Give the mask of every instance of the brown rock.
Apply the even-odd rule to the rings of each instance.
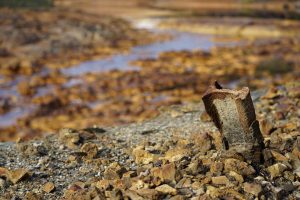
[[[130,190],[126,190],[124,194],[125,196],[131,198],[129,199],[140,200],[144,200],[144,198],[138,195],[136,191]]]
[[[153,154],[149,153],[149,152],[144,150],[139,147],[138,147],[134,149],[133,150],[132,154],[135,159],[135,162],[138,164],[148,164],[156,160],[156,156]]]
[[[27,169],[22,168],[18,169],[9,171],[8,176],[9,180],[14,184],[15,184],[21,180],[22,179],[28,176],[29,176],[29,171]]]
[[[158,199],[159,195],[159,192],[154,189],[139,189],[141,190],[136,190],[136,191],[138,194],[139,195],[146,199]]]
[[[177,195],[172,197],[168,200],[185,200],[186,198],[184,196],[180,195]]]
[[[244,176],[248,176],[253,174],[255,173],[255,169],[250,165],[249,165],[245,162],[236,159],[230,158],[228,159],[226,159],[224,163],[224,168],[225,172],[235,171],[236,172]]]
[[[243,175],[242,177],[240,174],[239,174],[233,171],[230,171],[229,174],[229,176],[234,177],[234,179],[240,183],[243,183],[244,181]]]
[[[55,186],[54,183],[50,182],[46,182],[48,183],[44,184],[43,189],[43,191],[47,192],[45,193],[50,193],[55,190]]]
[[[196,144],[197,148],[199,148],[200,152],[205,153],[209,150],[211,149],[212,141],[211,142],[211,137],[206,133],[201,134],[197,133],[196,134],[192,134],[191,137],[191,141]]]
[[[98,152],[98,146],[96,144],[92,143],[86,143],[81,147],[81,151],[87,154],[86,158],[91,159],[95,158]]]
[[[174,162],[169,164],[163,165],[162,167],[158,168],[153,168],[151,171],[153,176],[156,177],[160,178],[162,181],[169,182],[175,181],[176,169]]]
[[[24,200],[41,200],[42,199],[40,195],[36,193],[32,192],[27,192],[25,196]]]
[[[166,194],[176,195],[177,192],[176,189],[166,184],[163,184],[163,185],[156,187],[155,190],[161,193]]]
[[[59,140],[67,146],[68,148],[73,149],[77,148],[80,141],[80,137],[79,133],[72,129],[64,128],[59,131]]]
[[[230,182],[226,176],[219,176],[217,177],[212,177],[212,183],[218,185],[228,185]]]
[[[260,121],[260,128],[262,132],[262,134],[267,135],[269,135],[270,134],[272,129],[273,129],[273,124],[268,120],[264,119]]]
[[[222,171],[224,167],[224,164],[221,162],[213,162],[210,167],[210,171],[212,175],[221,175]]]
[[[267,168],[268,173],[269,172],[272,179],[281,175],[282,175],[282,171],[283,173],[287,168],[287,166],[281,163],[277,163]]]
[[[111,183],[111,181],[109,180],[101,180],[97,181],[95,184],[94,182],[95,187],[96,187],[101,190],[107,190],[109,187]]]
[[[259,196],[262,191],[262,187],[258,184],[252,183],[247,183],[247,182],[243,184],[243,188],[245,192],[255,195],[255,196]]]
[[[274,157],[276,161],[283,162],[288,162],[288,158],[278,152],[277,152],[273,150],[271,150],[271,155],[272,153],[273,159]]]
[[[118,163],[115,162],[113,163],[109,166],[108,166],[104,172],[104,178],[108,180],[119,179],[122,177],[123,173],[127,172],[125,168],[120,166]]]
[[[164,158],[167,160],[169,160],[171,162],[175,162],[180,160],[184,157],[189,155],[189,150],[184,148],[178,147],[176,148],[174,148],[167,151]]]

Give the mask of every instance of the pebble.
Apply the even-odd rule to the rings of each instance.
[[[162,184],[164,185],[161,185],[155,188],[155,190],[164,194],[167,194],[176,195],[177,192],[176,189],[166,184]]]
[[[212,177],[212,183],[218,185],[228,185],[230,182],[226,176],[219,176],[217,177]]]
[[[273,179],[281,175],[282,175],[282,174],[287,168],[287,166],[281,163],[277,163],[267,168],[267,170],[270,174],[271,178]]]
[[[43,189],[43,191],[47,192],[45,193],[50,193],[55,190],[55,186],[54,183],[50,182],[46,182],[48,183],[44,184]]]
[[[250,165],[245,162],[236,159],[230,158],[228,159],[226,159],[224,163],[224,168],[225,172],[235,171],[236,172],[244,176],[246,176],[253,175],[255,172],[254,168]]]
[[[8,173],[8,177],[10,181],[14,184],[15,184],[27,176],[29,176],[29,171],[27,169],[21,168],[19,169],[13,170],[9,170]]]
[[[92,143],[87,143],[83,144],[83,145],[80,150],[82,151],[80,152],[83,152],[87,154],[86,158],[91,159],[95,158],[98,152],[98,146],[96,144]]]
[[[245,192],[255,195],[257,197],[259,196],[262,191],[262,189],[261,185],[253,183],[247,183],[247,182],[243,184],[243,188]]]

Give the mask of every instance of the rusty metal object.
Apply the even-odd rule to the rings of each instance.
[[[249,88],[245,87],[240,90],[223,89],[216,81],[214,86],[210,86],[202,98],[205,106],[206,111],[210,116],[216,126],[222,134],[224,143],[224,149],[234,151],[243,155],[248,159],[252,159],[254,155],[254,157],[259,157],[260,154],[263,147],[263,138],[261,132],[259,128],[259,124],[256,118],[254,106],[252,101]]]

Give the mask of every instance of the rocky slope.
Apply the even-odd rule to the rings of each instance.
[[[265,148],[262,152],[264,159],[260,164],[255,164],[238,154],[225,152],[222,148],[222,144],[220,134],[205,113],[202,103],[182,106],[173,106],[162,109],[161,115],[154,119],[138,124],[109,128],[93,127],[81,130],[69,129],[61,129],[58,134],[48,136],[41,140],[0,144],[0,199],[103,199],[107,198],[114,199],[248,199],[300,199],[300,143],[299,122],[300,112],[299,108],[300,88],[299,83],[291,83],[279,88],[271,88],[252,93],[255,104],[257,117],[259,121],[264,138]]]

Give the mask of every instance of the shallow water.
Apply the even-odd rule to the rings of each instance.
[[[86,73],[101,72],[112,70],[139,70],[139,66],[134,66],[130,64],[133,61],[141,59],[149,59],[158,57],[160,53],[168,51],[179,51],[183,50],[192,51],[196,50],[209,51],[214,47],[221,46],[230,46],[237,45],[237,42],[229,41],[231,42],[226,42],[214,41],[212,36],[208,35],[202,35],[185,32],[173,31],[174,30],[162,31],[152,30],[153,27],[145,27],[156,33],[161,32],[171,34],[173,38],[167,41],[157,42],[152,44],[139,46],[134,47],[129,53],[122,53],[113,55],[105,59],[84,62],[78,65],[62,69],[63,74],[74,77],[62,86],[67,88],[79,84],[83,84],[80,76]],[[35,106],[29,104],[18,106],[7,113],[3,115],[0,115],[0,127],[10,126],[16,123],[18,118],[27,116],[34,111]],[[0,93],[2,97],[13,95],[17,97],[19,102],[22,102],[23,97],[17,94],[16,85],[20,80],[12,82],[8,87],[2,86],[0,90]],[[37,96],[44,95],[52,91],[50,86],[39,88]]]
[[[125,54],[117,54],[105,59],[84,62],[78,65],[68,68],[61,70],[65,75],[74,76],[78,76],[90,72],[100,72],[112,70],[139,70],[138,66],[134,66],[129,63],[136,60],[145,59],[149,59],[158,57],[160,53],[168,51],[177,51],[186,50],[190,51],[197,50],[209,51],[212,48],[218,46],[229,46],[236,45],[236,42],[220,42],[214,41],[212,36],[208,35],[203,35],[185,32],[173,31],[152,31],[157,33],[158,32],[167,33],[171,35],[173,39],[166,41],[153,43],[153,44],[138,46],[134,47],[129,53]]]

